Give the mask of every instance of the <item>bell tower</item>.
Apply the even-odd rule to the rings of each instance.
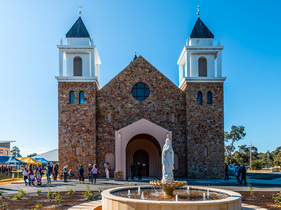
[[[99,77],[99,66],[101,63],[97,48],[94,44],[82,20],[81,15],[77,20],[67,33],[66,36],[66,43],[65,45],[61,39],[60,45],[56,46],[59,50],[59,76],[55,76],[58,82],[58,126],[59,156],[60,166],[63,167],[66,165],[73,170],[74,174],[78,173],[77,169],[79,164],[87,165],[96,162],[96,104],[97,92],[100,88]]]
[[[198,9],[197,16],[197,20],[178,61],[179,69],[179,87],[186,93],[186,127],[187,137],[186,141],[187,145],[187,169],[189,178],[217,179],[223,177],[224,153],[224,110],[223,85],[226,78],[222,76],[222,54],[223,46],[220,45],[220,41],[215,47],[214,42],[214,36],[200,18]]]

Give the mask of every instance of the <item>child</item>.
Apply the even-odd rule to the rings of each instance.
[[[69,172],[69,181],[73,175],[72,169],[70,169]]]
[[[28,176],[27,178],[28,174],[27,168],[24,168],[23,171],[23,177],[25,184],[26,187],[28,183],[27,180]]]

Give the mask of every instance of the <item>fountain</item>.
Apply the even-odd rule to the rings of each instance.
[[[174,181],[173,175],[174,165],[174,152],[172,147],[171,142],[169,138],[167,138],[166,141],[165,145],[163,146],[162,157],[162,164],[163,168],[162,173],[162,177],[163,177],[161,181],[150,181],[150,184],[155,185],[153,186],[159,187],[163,189],[164,193],[162,196],[168,197],[169,196],[173,196],[173,191],[177,188],[179,188],[184,186],[188,183],[185,181]]]
[[[230,191],[206,187],[182,187],[188,184],[184,181],[175,181],[173,176],[174,162],[174,153],[169,139],[166,139],[166,143],[163,147],[162,154],[162,181],[151,181],[149,186],[132,186],[109,189],[102,192],[102,209],[111,210],[116,210],[129,209],[133,210],[144,209],[150,210],[151,209],[181,209],[188,210],[192,209],[201,210],[209,210],[214,209],[218,210],[223,209],[241,209],[241,200],[242,198],[240,194]]]

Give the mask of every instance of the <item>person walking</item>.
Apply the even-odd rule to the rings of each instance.
[[[79,169],[78,170],[79,178],[79,182],[80,184],[82,180],[84,185],[84,170],[81,164]]]
[[[225,161],[225,173],[224,180],[229,180],[229,177],[228,170],[229,172],[228,165]]]
[[[240,166],[238,163],[235,169],[235,175],[237,180],[237,184],[241,183],[240,182],[240,177],[239,179],[240,175]]]
[[[96,185],[97,170],[97,167],[95,163],[94,166],[91,172],[94,180],[95,182]]]
[[[39,163],[37,163],[37,166],[35,172],[37,182],[37,186],[40,186],[41,185],[42,171],[41,166],[40,168]]]
[[[57,181],[58,171],[59,170],[58,163],[56,163],[54,167],[54,180]]]
[[[135,163],[134,165],[132,161],[130,168],[131,170],[131,180],[134,180],[135,172]]]
[[[93,168],[92,164],[89,164],[88,167],[88,176],[89,184],[90,182],[93,183],[93,174],[91,172]]]
[[[246,174],[247,170],[244,163],[243,163],[240,172],[241,170],[241,179],[240,184],[242,184],[244,180],[244,186],[245,185],[247,185],[246,178]]]
[[[29,166],[28,174],[29,180],[29,185],[32,185],[30,184],[34,185],[34,181],[35,179],[32,167],[31,163]]]
[[[142,180],[142,166],[139,161],[137,164],[137,166],[138,180]]]
[[[68,169],[68,165],[67,165],[65,166],[64,166],[62,170],[64,179],[64,182],[67,182],[67,175]]]
[[[23,177],[25,184],[26,187],[28,183],[27,181],[28,177],[28,172],[26,168],[24,168],[23,173]]]
[[[111,169],[109,163],[105,163],[107,164],[106,167],[106,177],[109,182],[109,173]]]
[[[47,163],[46,170],[47,184],[48,185],[52,184],[51,183],[51,179],[50,178],[52,171],[52,166],[51,168],[50,163]]]

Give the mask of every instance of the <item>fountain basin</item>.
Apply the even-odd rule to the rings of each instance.
[[[168,201],[148,200],[134,199],[122,197],[113,194],[117,192],[130,190],[133,191],[137,191],[138,187],[136,185],[131,187],[124,187],[109,189],[102,192],[102,208],[108,210],[124,210],[122,209],[131,210],[176,210],[218,210],[222,209],[231,210],[241,209],[241,201],[242,197],[240,194],[230,191],[220,189],[203,187],[195,187],[193,186],[189,189],[208,190],[226,195],[229,197],[222,199],[215,200],[197,201]],[[155,189],[151,186],[141,186],[141,190],[146,189]]]
[[[173,196],[173,191],[177,188],[179,188],[188,184],[187,183],[186,181],[176,181],[169,183],[162,183],[162,181],[150,181],[150,184],[155,186],[158,187],[162,188],[164,192],[163,196]]]

